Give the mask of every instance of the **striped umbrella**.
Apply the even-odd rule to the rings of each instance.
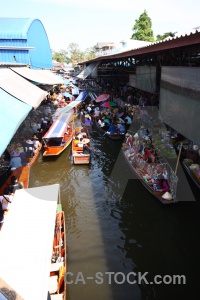
[[[110,96],[109,94],[101,94],[101,95],[97,97],[95,101],[98,102],[106,101]]]

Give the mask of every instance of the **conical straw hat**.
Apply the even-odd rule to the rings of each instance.
[[[162,196],[163,199],[168,200],[172,200],[172,196],[169,192],[165,192]]]

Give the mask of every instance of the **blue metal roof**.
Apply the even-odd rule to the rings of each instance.
[[[30,26],[34,19],[26,18],[0,18],[0,39],[27,39],[27,34]]]
[[[40,20],[36,19],[28,18],[0,18],[0,61],[4,63],[19,63],[23,64],[30,65],[30,68],[37,69],[52,69],[52,55],[48,38],[44,27]]]

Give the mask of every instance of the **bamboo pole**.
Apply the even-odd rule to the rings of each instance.
[[[175,170],[174,172],[175,174],[176,175],[178,167],[179,162],[182,149],[182,147],[183,143],[181,142],[178,156]]]

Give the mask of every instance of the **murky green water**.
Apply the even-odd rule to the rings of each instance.
[[[67,286],[67,299],[72,300],[111,300],[134,299],[181,300],[200,299],[199,276],[200,265],[199,261],[200,247],[199,239],[200,225],[200,205],[198,201],[194,203],[179,203],[175,205],[164,206],[150,195],[137,180],[129,180],[127,184],[121,183],[125,177],[126,169],[123,158],[119,158],[121,163],[116,173],[118,178],[111,176],[120,148],[120,142],[109,140],[94,129],[91,135],[91,144],[97,155],[93,153],[90,166],[73,165],[69,157],[70,153],[70,147],[57,159],[47,159],[43,160],[41,156],[31,170],[30,187],[58,183],[60,184],[62,205],[66,215],[68,259],[68,272],[72,273],[67,279],[74,282]],[[184,275],[186,279],[186,284],[151,284],[155,275]],[[146,276],[141,282],[133,283],[134,279],[139,280],[131,272],[142,275],[147,272]]]

